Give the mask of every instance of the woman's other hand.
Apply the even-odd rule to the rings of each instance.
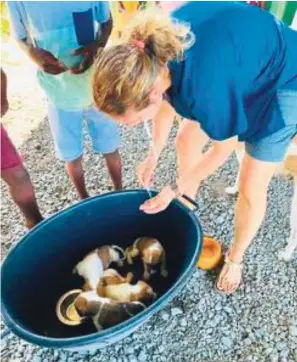
[[[148,200],[143,204],[140,206],[140,210],[146,213],[147,214],[155,214],[164,211],[169,205],[176,196],[175,192],[174,192],[170,186],[165,186],[162,190],[157,196],[153,198]]]

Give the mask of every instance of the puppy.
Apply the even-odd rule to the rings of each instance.
[[[101,288],[98,288],[97,292],[99,296],[107,298],[120,302],[129,302],[138,301],[147,302],[156,299],[157,295],[154,293],[152,288],[148,284],[143,281],[138,281],[134,286],[128,283],[124,283],[111,285],[101,286]]]
[[[144,280],[149,280],[150,276],[153,272],[153,267],[154,267],[161,263],[161,274],[163,277],[167,277],[168,273],[166,269],[166,260],[165,251],[161,244],[157,239],[148,237],[143,237],[137,239],[132,246],[126,249],[126,254],[127,260],[129,264],[133,264],[133,260],[136,256],[140,255],[143,263],[144,271],[143,276]]]
[[[123,266],[123,260],[125,259],[125,255],[124,250],[117,246],[103,246],[86,255],[82,261],[78,263],[74,269],[73,268],[73,273],[76,273],[85,279],[85,284],[82,290],[90,290],[88,289],[96,290],[96,289],[101,278],[103,276],[104,270],[106,270],[112,262],[116,262],[118,266]]]
[[[95,327],[98,331],[104,329],[111,327],[124,321],[143,311],[146,307],[143,303],[137,302],[120,303],[107,298],[103,298],[97,295],[96,291],[88,291],[80,294],[76,299],[74,303],[75,308],[80,316],[83,318],[92,318],[93,323]]]

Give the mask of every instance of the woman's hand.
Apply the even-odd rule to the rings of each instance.
[[[164,211],[169,205],[176,196],[175,192],[174,192],[170,186],[165,186],[167,187],[163,188],[161,192],[155,197],[146,201],[142,206],[141,204],[140,210],[145,212],[147,214],[155,214]]]
[[[155,155],[153,155],[149,154],[145,160],[138,166],[137,171],[137,175],[138,181],[143,187],[148,188],[152,185],[152,182],[155,170],[157,166],[158,161]]]

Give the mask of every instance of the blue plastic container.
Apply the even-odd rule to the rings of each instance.
[[[9,253],[1,268],[2,292],[2,312],[4,321],[10,330],[23,339],[38,345],[51,348],[60,348],[70,350],[87,350],[101,348],[116,342],[130,334],[170,301],[185,285],[195,268],[202,244],[202,230],[194,213],[177,201],[172,203],[170,207],[164,212],[153,216],[149,216],[139,211],[139,207],[148,196],[146,192],[142,191],[126,191],[107,194],[86,200],[56,214],[43,222],[26,235]],[[82,282],[80,278],[72,275],[73,266],[89,251],[105,244],[115,244],[125,247],[129,245],[138,237],[146,235],[158,238],[166,249],[169,275],[164,293],[143,312],[123,323],[104,331],[99,332],[86,330],[62,325],[55,316],[55,305],[60,296],[69,289],[81,287]]]

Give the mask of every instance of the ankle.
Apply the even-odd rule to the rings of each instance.
[[[86,192],[87,193],[82,193],[84,194],[80,193],[78,194],[79,200],[83,200],[86,199],[90,197],[90,195]]]
[[[25,227],[29,230],[36,226],[39,223],[45,219],[42,217],[37,220],[33,220],[25,219],[24,223]]]
[[[234,263],[238,264],[242,264],[244,260],[244,255],[241,253],[237,253],[230,248],[227,253],[227,258]]]

